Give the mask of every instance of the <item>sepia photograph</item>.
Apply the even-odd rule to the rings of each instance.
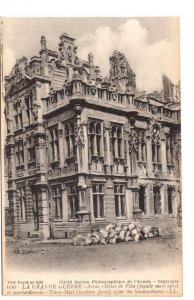
[[[3,262],[3,294],[13,296],[27,295],[78,296],[182,296],[182,205],[181,166],[181,89],[180,66],[180,26],[178,17],[88,17],[13,18],[6,17],[1,19],[3,52],[2,84],[3,90],[1,127],[3,160],[2,242]]]

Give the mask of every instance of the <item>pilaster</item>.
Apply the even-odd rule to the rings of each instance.
[[[166,140],[165,138],[161,138],[161,158],[162,170],[162,174],[165,179],[167,175],[167,167],[166,152]]]
[[[62,187],[62,213],[63,221],[66,222],[68,221],[68,197],[67,188],[65,184]]]
[[[105,186],[106,193],[104,197],[105,197],[105,215],[107,219],[110,222],[115,222],[116,218],[115,213],[115,207],[114,194],[113,183],[111,179],[109,178],[106,183]]]
[[[147,140],[146,144],[147,152],[147,170],[148,176],[152,176],[153,167],[152,162],[152,152],[151,139],[150,135],[147,135]]]

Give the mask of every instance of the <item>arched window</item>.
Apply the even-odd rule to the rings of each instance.
[[[143,161],[146,161],[146,146],[145,133],[144,131],[140,131],[138,135],[138,145],[137,160],[145,162]]]
[[[59,140],[58,131],[58,127],[54,127],[50,129],[50,139],[51,153],[51,157],[52,161],[56,161],[59,160]]]
[[[120,125],[113,125],[111,130],[111,134],[112,150],[113,158],[122,158],[123,154],[123,145],[122,130],[122,126]]]
[[[57,186],[52,188],[52,197],[54,209],[53,208],[53,213],[54,219],[59,220],[63,219],[62,218],[62,196],[61,187],[59,186]]]
[[[161,159],[160,154],[160,132],[158,127],[156,126],[155,125],[152,129],[152,162],[155,163],[160,163]]]
[[[114,185],[114,190],[115,206],[115,211],[116,217],[124,217],[125,215],[125,189],[123,184],[116,184],[118,185]]]
[[[76,213],[79,209],[79,201],[78,192],[75,184],[70,184],[72,185],[68,185],[68,207],[69,215],[69,219],[75,219],[76,217]]]
[[[167,164],[173,164],[174,154],[174,140],[172,135],[170,134],[166,136],[166,154]]]
[[[67,154],[68,157],[72,157],[75,156],[76,152],[75,139],[75,126],[74,122],[71,122],[65,125],[65,138],[66,142]]]
[[[31,93],[25,96],[25,104],[26,110],[27,120],[28,124],[31,124],[33,121],[33,94]]]
[[[102,154],[102,123],[99,121],[91,121],[89,125],[89,137],[90,151],[91,155],[96,156],[101,156]]]

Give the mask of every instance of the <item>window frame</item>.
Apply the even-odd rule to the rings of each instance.
[[[16,140],[15,147],[16,161],[16,165],[19,166],[23,165],[24,163],[24,146],[22,138],[21,140],[17,141]]]
[[[60,160],[59,145],[59,132],[58,125],[56,125],[50,128],[49,129],[49,141],[51,156],[50,154],[51,162],[51,163],[56,162],[58,162]]]
[[[104,189],[104,184],[102,183],[94,183],[92,184],[92,188],[93,206],[93,212],[95,220],[99,220],[105,219],[105,206]],[[96,190],[95,192],[94,189],[95,186],[98,187]],[[94,202],[96,198],[96,204],[95,206]],[[95,208],[96,205],[96,210]],[[102,205],[101,203],[102,201]]]
[[[52,186],[51,190],[51,194],[53,206],[53,216],[55,221],[61,221],[63,218],[63,211],[62,194],[62,189],[60,185],[55,185],[57,186]],[[54,192],[55,190],[55,194]]]
[[[75,135],[76,127],[76,122],[72,120],[70,121],[65,123],[64,126],[64,135],[66,146],[67,151],[66,156],[66,158],[72,158],[76,157],[76,133]],[[68,127],[68,131],[67,129]]]
[[[115,212],[116,218],[126,218],[126,201],[125,188],[125,184],[121,183],[115,183],[114,186],[114,192],[115,208]],[[118,199],[117,198],[118,205],[117,203],[118,210],[118,214],[117,216],[116,203],[116,196]],[[119,186],[119,190],[118,188]],[[123,204],[122,203],[123,201]],[[123,206],[123,209],[122,207]]]
[[[102,120],[96,120],[92,119],[89,123],[88,137],[89,139],[89,147],[90,153],[92,157],[99,157],[99,158],[103,157],[104,153],[103,145],[102,140],[103,142],[103,126],[102,128],[103,123]],[[97,130],[100,129],[100,131]]]
[[[25,187],[21,186],[23,187],[19,187],[17,188],[18,190],[18,195],[19,193],[18,197],[20,208],[20,221],[25,222],[27,221],[27,215],[26,202],[25,191]]]
[[[123,130],[123,126],[125,125],[119,124],[114,123],[111,127],[111,139],[112,153],[113,159],[124,159],[124,143]]]
[[[76,212],[79,211],[79,193],[77,189],[77,184],[73,183],[67,185],[68,203],[68,220],[71,221],[76,221],[79,219],[76,216]],[[73,191],[74,188],[74,193]]]
[[[36,152],[34,138],[33,136],[29,136],[27,139],[27,144],[28,158],[28,162],[32,162],[36,161]]]

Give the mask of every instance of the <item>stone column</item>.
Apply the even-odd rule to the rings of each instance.
[[[131,175],[131,164],[129,150],[129,128],[125,128],[125,137],[124,144],[125,142],[124,147],[125,154],[126,166],[126,173],[127,175]]]
[[[150,216],[153,216],[154,214],[154,203],[153,190],[153,186],[154,185],[150,184],[149,188],[149,192],[150,206],[149,204],[150,212]]]
[[[144,202],[144,204],[145,215],[143,216],[148,217],[150,214],[150,186],[148,185],[145,186]]]
[[[114,192],[113,187],[113,183],[111,179],[109,178],[106,183],[105,186],[105,196],[104,194],[105,202],[105,212],[106,220],[109,222],[115,222],[116,218],[115,209]]]
[[[93,201],[93,197],[92,186],[89,187],[90,197],[90,204],[91,218],[91,223],[94,224],[95,222],[94,212]]]
[[[150,135],[147,135],[147,141],[146,145],[147,149],[147,168],[148,176],[152,176],[153,171],[152,158],[152,152],[151,139]]]
[[[83,148],[83,152],[82,150],[83,156],[83,171],[87,173],[89,171],[88,168],[88,143],[89,145],[88,141],[87,126],[88,126],[87,122],[83,122],[82,124],[83,136],[84,143]]]
[[[12,223],[13,235],[16,236],[17,234],[17,230],[18,224],[17,226],[18,220],[17,203],[17,195],[15,187],[14,189],[8,190],[9,208],[10,206],[11,216]]]
[[[34,205],[33,202],[32,194],[31,189],[29,185],[28,181],[26,181],[25,192],[26,207],[27,221],[32,224],[32,228],[34,225],[34,220],[33,205]]]
[[[105,150],[105,161],[106,169],[106,173],[110,173],[111,158],[110,151],[111,151],[110,148],[110,133],[109,135],[110,127],[110,122],[108,121],[104,121],[105,125],[104,126],[104,134],[105,144],[104,142]]]
[[[167,175],[167,166],[166,151],[166,140],[164,136],[161,140],[161,158],[162,170],[162,174],[165,179]]]
[[[39,227],[40,237],[43,239],[47,239],[50,237],[49,218],[49,212],[47,192],[47,185],[41,184],[42,183],[37,183],[36,185],[37,189],[38,203],[39,221]]]
[[[132,191],[128,186],[126,189],[126,215],[128,220],[129,218],[129,220],[133,218],[133,195]]]
[[[161,185],[160,192],[160,203],[161,215],[165,215],[166,198],[165,197],[165,186],[163,185]]]
[[[177,217],[178,209],[178,200],[177,202],[178,196],[178,192],[175,186],[174,185],[172,192],[172,206],[173,216]]]
[[[60,167],[63,167],[64,165],[65,156],[64,155],[64,135],[63,128],[61,128],[61,126],[63,125],[59,124],[59,128],[60,128],[59,131],[59,155]]]
[[[165,215],[168,215],[168,198],[167,187],[168,189],[167,185],[162,185],[161,190],[161,191],[163,194],[163,211],[161,213]]]

